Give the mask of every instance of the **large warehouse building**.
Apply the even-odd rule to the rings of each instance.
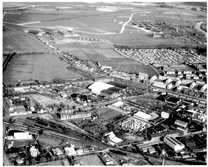
[[[93,84],[88,87],[91,91],[93,93],[97,95],[109,96],[110,97],[115,97],[119,96],[121,91],[127,87],[122,85],[120,85],[112,82],[111,81],[109,85],[109,83],[99,82],[94,82]]]

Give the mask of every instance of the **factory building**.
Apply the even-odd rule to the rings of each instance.
[[[134,114],[135,119],[136,118],[140,118],[146,120],[152,119],[150,118],[153,117],[149,114],[147,114],[143,112],[140,111]]]
[[[88,87],[91,91],[93,93],[97,95],[106,96],[108,97],[115,98],[119,96],[120,96],[121,91],[125,89],[127,87],[118,86],[118,84],[114,83],[110,84],[102,82],[94,82],[93,84]]]
[[[99,95],[100,95],[101,91],[106,90],[112,87],[113,87],[115,86],[102,82],[94,82],[93,84],[89,86],[89,90],[90,89],[92,93]]]
[[[178,131],[183,134],[187,133],[188,131],[188,124],[189,123],[185,122],[179,120],[176,120],[175,123],[176,126]]]
[[[164,139],[164,142],[170,147],[177,153],[182,151],[185,147],[185,145],[176,139],[172,137],[168,136],[167,135]]]

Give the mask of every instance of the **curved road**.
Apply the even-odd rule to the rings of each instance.
[[[122,34],[124,30],[126,25],[130,22],[134,14],[139,13],[140,12],[134,12],[136,13],[132,13],[130,16],[128,21],[124,23],[120,31],[120,34]]]
[[[205,37],[207,37],[207,33],[202,29],[201,28],[201,24],[205,23],[203,22],[197,22],[194,27],[195,29],[203,33],[204,35],[205,33]]]

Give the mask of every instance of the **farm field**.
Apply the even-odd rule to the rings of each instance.
[[[109,61],[109,62],[113,60],[118,61],[133,61],[129,59],[117,53],[117,52],[110,48],[102,48],[96,47],[98,48],[84,47],[79,47],[81,48],[75,47],[66,47],[67,46],[65,43],[65,47],[61,47],[60,45],[58,46],[62,49],[59,50],[67,52],[76,56],[80,59],[85,60],[90,60],[95,61],[95,60],[99,62],[100,61]]]
[[[166,45],[164,46],[171,45],[180,45],[185,46],[186,45],[182,42],[177,40],[164,38],[153,38],[148,36],[148,34],[141,30],[137,31],[132,31],[132,33],[129,32],[131,31],[124,31],[124,33],[122,34],[118,34],[108,35],[102,36],[102,39],[108,40],[112,42],[114,44],[126,45],[128,46],[146,48],[158,48],[159,46]],[[100,36],[98,35],[91,34],[91,37],[96,38],[100,38]]]
[[[63,4],[57,3],[49,4],[41,6],[37,6],[21,14],[22,18],[12,14],[7,14],[4,19],[4,21],[10,21],[16,23],[28,22],[30,24],[25,24],[26,27],[37,26],[52,28],[56,28],[65,27],[66,29],[74,31],[78,33],[82,36],[88,36],[91,38],[107,40],[114,44],[122,44],[131,46],[142,47],[154,47],[156,48],[165,45],[170,45],[185,46],[186,44],[178,39],[158,38],[153,38],[149,36],[148,37],[149,33],[135,27],[130,26],[132,22],[139,23],[144,20],[154,21],[159,20],[168,24],[181,24],[179,25],[187,24],[186,21],[194,22],[203,20],[206,18],[199,18],[199,15],[206,17],[206,13],[204,12],[189,10],[188,9],[162,8],[161,7],[148,5],[144,6],[133,6],[125,4],[127,9],[123,8],[122,10],[117,10],[118,5],[111,4],[113,9],[111,12],[103,10],[104,11],[97,11],[95,7],[100,7],[96,5],[89,5],[83,4],[78,6],[74,4],[67,5],[63,7]],[[80,43],[84,46],[89,44],[89,42],[81,41],[65,41],[56,44],[61,45],[66,44],[72,46],[75,42]],[[122,26],[129,18],[132,13],[135,13],[132,18],[125,28],[121,35],[120,32]],[[37,14],[38,10],[43,13]],[[48,16],[45,12],[49,11]],[[69,11],[74,11],[70,13],[66,13]],[[37,13],[29,13],[35,11]],[[32,23],[34,22],[41,22],[39,23]],[[82,12],[79,11],[84,11],[84,15]],[[53,16],[50,12],[54,13]]]
[[[62,141],[61,139],[51,138],[46,137],[42,135],[38,138],[38,140],[42,145],[46,145],[55,146],[59,145]]]
[[[35,54],[31,55],[15,55],[11,61],[4,74],[3,78],[5,83],[13,82],[17,82],[19,80],[33,80],[35,79],[43,81],[50,81],[54,79],[77,78],[81,77],[80,76],[80,75],[71,71],[70,71],[65,67],[69,67],[67,63],[59,60],[55,55],[51,54]]]
[[[20,23],[33,22],[37,22],[37,21],[41,22],[53,20],[68,18],[67,16],[52,15],[46,14],[40,14],[24,13],[18,13],[20,14],[13,13],[15,14],[11,13],[10,14],[6,14],[3,21],[5,22],[16,23]]]
[[[7,29],[3,32],[3,52],[15,52],[19,53],[32,52],[45,52],[46,50],[44,46],[34,38],[29,35],[19,31],[9,29],[5,28]]]

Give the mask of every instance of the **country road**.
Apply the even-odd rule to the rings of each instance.
[[[205,37],[207,37],[207,33],[203,30],[201,28],[201,24],[205,23],[203,22],[197,22],[194,27],[195,29],[203,33],[204,35],[205,33]]]
[[[132,13],[130,16],[128,21],[124,23],[120,31],[120,34],[122,34],[124,30],[126,25],[130,22],[134,14],[139,13],[140,12],[134,12],[136,13]]]

